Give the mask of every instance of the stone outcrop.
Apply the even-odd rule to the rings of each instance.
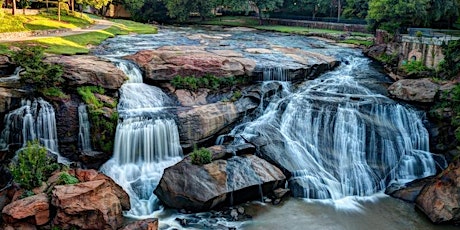
[[[45,224],[49,222],[50,218],[50,212],[49,199],[45,193],[40,193],[40,194],[32,196],[22,199],[14,201],[3,208],[2,212],[2,216],[4,221],[9,224],[13,224],[19,222],[27,222],[31,224],[40,226]]]
[[[216,160],[208,164],[200,166],[191,163],[189,157],[186,158],[172,167],[165,169],[163,176],[154,192],[165,205],[173,208],[189,210],[195,212],[208,210],[223,205],[231,205],[253,199],[260,198],[261,193],[268,194],[278,187],[283,187],[286,179],[282,172],[277,168],[266,161],[253,155],[244,155],[230,158],[226,160]]]
[[[140,51],[133,55],[127,56],[124,58],[134,61],[144,72],[147,80],[154,81],[168,81],[177,76],[195,76],[199,77],[208,74],[212,74],[221,77],[231,76],[250,75],[255,67],[255,62],[249,59],[238,57],[234,57],[234,51],[229,51],[228,56],[224,51],[216,52],[209,52],[204,50],[204,47],[194,46],[167,46],[154,50],[146,50]]]
[[[181,143],[185,147],[190,147],[192,144],[205,141],[223,129],[229,126],[239,119],[248,111],[255,109],[259,105],[249,98],[245,97],[235,103],[229,102],[221,102],[199,106],[190,107],[181,109],[177,113],[179,121],[178,125]]]
[[[111,62],[107,60],[95,56],[85,55],[76,55],[72,56],[50,56],[45,59],[46,62],[59,64],[63,65],[64,69],[63,77],[66,81],[66,85],[70,86],[93,85],[112,90],[118,90],[127,78],[127,76]]]
[[[158,219],[154,218],[150,218],[150,219],[139,220],[129,224],[120,229],[121,230],[157,230],[158,228]]]
[[[394,97],[405,101],[421,103],[433,103],[438,92],[440,87],[438,84],[434,83],[428,78],[423,78],[421,79],[403,79],[396,82],[391,85],[388,89],[389,94]]]
[[[68,174],[75,175],[80,181],[80,183],[69,185],[59,185],[55,186],[52,192],[52,205],[56,207],[57,213],[53,220],[53,224],[66,229],[75,227],[79,229],[117,229],[122,226],[123,219],[122,210],[130,210],[129,197],[113,180],[102,174],[94,170],[78,170],[70,170]]]
[[[426,214],[431,221],[435,223],[447,223],[460,224],[460,161],[458,160],[449,165],[449,166],[430,183],[423,188],[416,200],[416,207]]]
[[[399,199],[403,200],[407,202],[415,202],[416,198],[417,198],[421,191],[425,186],[426,185],[432,182],[434,178],[432,177],[426,177],[428,178],[418,179],[413,181],[405,184],[403,185],[392,184],[386,188],[385,193],[386,194]]]

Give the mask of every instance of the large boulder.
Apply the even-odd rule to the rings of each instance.
[[[118,90],[127,78],[124,72],[118,68],[111,62],[96,56],[86,55],[75,55],[71,56],[50,56],[45,59],[46,62],[60,64],[64,66],[64,72],[63,77],[69,86],[92,85],[99,86],[106,89],[114,90]]]
[[[13,224],[19,222],[27,222],[31,224],[40,226],[45,224],[49,222],[50,218],[50,212],[49,199],[45,193],[40,193],[40,194],[32,196],[17,200],[5,206],[2,211],[2,216],[4,221],[9,224]]]
[[[158,219],[156,218],[149,218],[151,219],[138,220],[129,224],[128,224],[119,230],[157,230],[158,228]]]
[[[196,106],[180,109],[177,113],[179,121],[178,125],[181,143],[185,147],[190,147],[192,144],[205,141],[212,137],[220,131],[243,117],[245,113],[256,108],[259,105],[247,97],[245,97],[235,103],[229,102],[221,102],[199,106]]]
[[[233,76],[250,75],[255,67],[255,62],[249,59],[235,56],[234,52],[227,54],[224,52],[209,52],[204,50],[204,47],[196,46],[167,46],[154,50],[143,50],[131,55],[125,57],[126,59],[134,61],[144,72],[147,79],[153,81],[169,81],[174,77],[178,75],[183,76],[203,76],[207,74],[211,74],[222,77]]]
[[[94,229],[117,229],[122,226],[123,220],[122,210],[130,210],[129,197],[112,179],[94,170],[84,170],[78,169],[76,170],[69,170],[69,174],[76,176],[82,182],[72,185],[59,185],[55,186],[52,192],[52,205],[56,207],[57,212],[52,223],[63,228]]]
[[[435,223],[447,223],[460,224],[460,161],[458,160],[451,164],[430,183],[423,188],[416,200],[416,207],[426,214],[431,221]]]
[[[277,168],[266,161],[253,155],[245,155],[241,156],[237,156],[224,160],[220,159],[201,166],[192,164],[189,156],[175,165],[165,169],[163,176],[154,192],[165,205],[172,208],[189,210],[195,212],[209,210],[215,207],[225,205],[232,205],[252,199],[260,199],[262,194],[267,194],[279,187],[283,187],[286,179],[283,173]]]
[[[430,103],[434,102],[436,95],[438,92],[440,87],[438,84],[434,83],[428,78],[424,78],[420,79],[403,79],[396,82],[391,85],[388,89],[389,94],[393,97],[399,99],[406,101],[420,103]]]

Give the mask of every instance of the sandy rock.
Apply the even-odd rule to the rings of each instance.
[[[403,79],[396,82],[391,85],[388,89],[389,94],[393,97],[403,100],[412,102],[429,103],[434,102],[435,98],[440,86],[438,84],[434,83],[428,78],[421,79]]]
[[[45,193],[40,193],[40,194],[24,198],[13,202],[4,207],[2,211],[2,215],[4,222],[12,224],[18,222],[27,222],[31,224],[38,225],[43,225],[49,222],[50,215],[49,204],[49,199]]]

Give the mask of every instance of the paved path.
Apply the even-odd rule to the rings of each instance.
[[[58,37],[81,34],[86,33],[98,31],[106,29],[112,26],[114,23],[110,21],[101,19],[94,19],[95,21],[96,22],[87,28],[77,28],[66,31],[57,32],[53,32],[49,34],[45,35],[35,36],[32,35],[20,37],[21,36],[15,36],[14,37],[14,33],[10,33],[10,35],[13,35],[7,38],[1,38],[1,35],[0,38],[0,42],[4,42],[25,41],[45,38]],[[25,33],[18,32],[18,34],[21,33],[22,35]]]

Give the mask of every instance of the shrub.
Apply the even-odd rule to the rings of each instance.
[[[63,99],[69,98],[69,96],[64,93],[60,88],[56,87],[48,87],[50,88],[45,88],[40,90],[41,93],[46,97],[53,97]]]
[[[11,58],[14,63],[24,68],[25,72],[20,75],[20,81],[23,83],[28,84],[32,86],[37,90],[41,92],[47,92],[46,89],[52,87],[56,88],[60,88],[60,86],[65,80],[61,77],[63,73],[63,69],[61,65],[47,63],[43,62],[44,56],[44,52],[42,47],[34,46],[27,46],[23,47],[19,51],[12,53]]]
[[[442,75],[444,79],[451,79],[455,77],[459,74],[460,70],[460,40],[455,40],[457,41],[451,41],[447,44],[442,45],[442,51],[445,56],[444,55],[444,60],[439,64],[438,69],[440,73],[441,77]]]
[[[234,102],[238,100],[238,99],[242,97],[242,94],[240,90],[235,90],[237,91],[234,91],[231,98],[230,97],[230,101]]]
[[[103,107],[104,104],[95,96],[95,93],[102,94],[106,93],[105,92],[105,91],[102,87],[96,86],[83,86],[77,88],[77,92],[81,95],[84,102],[91,107],[95,109],[99,109],[99,108]]]
[[[66,185],[79,183],[79,180],[75,177],[71,175],[67,172],[61,172],[57,181],[57,185]]]
[[[197,147],[195,146],[193,151],[190,155],[191,160],[192,164],[199,165],[201,165],[211,163],[212,159],[212,155],[211,151],[203,147],[199,149],[195,148]]]
[[[19,151],[17,157],[17,162],[14,162],[9,165],[9,168],[13,177],[13,180],[26,190],[30,190],[41,185],[43,181],[44,181],[50,176],[52,172],[58,168],[58,164],[52,162],[52,159],[47,156],[47,149],[39,144],[37,140],[27,143],[27,146],[20,150]]]
[[[431,69],[427,67],[420,61],[410,61],[402,65],[402,69],[407,73],[410,74],[414,74],[427,71],[430,71]]]
[[[217,90],[221,88],[232,86],[239,82],[246,82],[247,79],[240,80],[234,77],[224,77],[220,78],[210,74],[201,77],[189,76],[185,77],[179,76],[174,77],[171,81],[172,86],[178,89],[185,89],[193,91],[199,90],[197,89],[201,88],[205,88],[213,90]]]

